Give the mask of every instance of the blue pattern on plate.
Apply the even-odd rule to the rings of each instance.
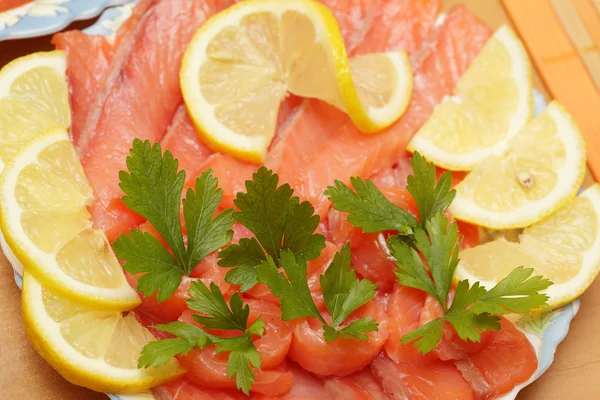
[[[502,396],[500,400],[514,400],[519,391],[543,374],[552,364],[557,347],[567,335],[571,321],[578,312],[580,305],[579,298],[568,305],[548,313],[529,315],[524,316],[516,322],[517,327],[528,335],[538,353],[538,368],[530,381],[516,387],[512,392]],[[120,21],[127,17],[131,10],[131,5],[106,10],[97,23],[85,30],[90,34],[100,34],[108,36],[114,34]],[[540,114],[547,104],[540,92],[534,91],[534,102],[536,115]],[[111,400],[143,400],[135,396],[128,396],[107,394]],[[15,281],[20,288],[22,284],[22,276],[15,271]],[[11,255],[9,251],[5,251],[10,260]],[[0,239],[3,239],[0,232]],[[145,396],[144,400],[149,398]]]
[[[92,18],[98,15],[107,7],[129,3],[131,0],[34,0],[33,2],[17,8],[0,13],[0,41],[4,40],[24,38],[41,36],[60,31],[74,21]]]

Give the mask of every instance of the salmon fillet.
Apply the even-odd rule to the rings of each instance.
[[[337,179],[347,183],[352,175],[366,178],[383,169],[394,165],[412,136],[431,114],[436,105],[453,89],[459,77],[466,69],[472,59],[476,56],[492,33],[490,29],[480,21],[464,7],[457,7],[449,14],[436,36],[433,44],[415,68],[412,100],[407,111],[399,120],[386,130],[374,135],[366,135],[358,131],[349,119],[326,142],[321,149],[297,170],[285,175],[295,177],[289,181],[301,198],[309,200],[321,216],[325,216],[330,206],[329,202],[322,192]],[[325,123],[323,129],[329,129]]]
[[[91,208],[92,218],[96,227],[105,230],[110,241],[121,233],[143,221],[121,204],[118,172],[126,168],[125,161],[134,138],[155,142],[163,137],[181,101],[181,93],[179,85],[179,71],[183,54],[187,44],[198,27],[218,10],[214,3],[201,0],[155,0],[149,7],[132,32],[133,37],[123,42],[119,47],[118,53],[127,48],[127,54],[122,63],[122,68],[114,68],[107,82],[109,89],[96,109],[91,111],[80,136],[81,161],[95,194],[95,203]]]

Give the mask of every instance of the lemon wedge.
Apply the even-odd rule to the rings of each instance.
[[[583,181],[586,167],[586,148],[584,140],[571,115],[557,102],[552,102],[545,111],[529,123],[522,131],[509,141],[507,154],[502,157],[492,157],[473,170],[456,186],[457,194],[450,208],[455,218],[494,229],[524,228],[539,221],[557,210],[576,195]]]
[[[64,129],[58,128],[39,135],[23,147],[6,166],[0,178],[0,209],[3,234],[12,251],[30,273],[46,287],[77,303],[112,310],[130,310],[140,303],[138,295],[129,285],[104,233],[93,228],[86,206],[92,202],[92,191],[87,181],[77,155]]]
[[[226,9],[209,20],[197,31],[185,53],[180,76],[183,95],[187,108],[202,138],[216,150],[229,153],[248,161],[262,162],[275,131],[279,106],[289,92],[299,96],[320,99],[346,112],[361,131],[372,133],[387,127],[400,117],[407,108],[412,90],[412,72],[406,52],[379,53],[364,55],[348,60],[340,30],[334,17],[326,7],[312,0],[248,0]]]
[[[497,30],[471,64],[459,81],[452,96],[448,97],[438,105],[429,119],[416,134],[409,144],[408,150],[412,152],[417,151],[438,166],[451,170],[471,170],[492,155],[503,155],[507,150],[509,140],[523,128],[533,115],[533,104],[530,60],[521,42],[510,28],[503,26]]]
[[[54,294],[43,286],[30,274],[26,271],[23,278],[22,306],[23,318],[27,334],[38,353],[64,377],[72,383],[100,392],[119,393],[140,393],[183,374],[183,370],[174,358],[160,368],[138,369],[137,365],[141,350],[145,344],[155,339],[149,331],[139,324],[132,313],[125,316],[120,312],[90,309],[71,302]]]
[[[519,242],[511,242],[501,238],[461,252],[455,278],[460,279],[467,279],[472,282],[479,281],[487,288],[491,288],[519,265],[535,269],[535,275],[542,275],[555,283],[547,289],[550,307],[556,308],[571,302],[586,290],[597,276],[600,269],[600,185],[595,184],[555,213],[540,222],[525,229],[519,237]]]
[[[53,127],[61,127],[67,129],[70,125],[70,114],[68,88],[65,75],[66,67],[65,55],[63,51],[53,51],[49,52],[40,52],[19,58],[9,63],[0,70],[0,171],[21,146],[34,137]]]

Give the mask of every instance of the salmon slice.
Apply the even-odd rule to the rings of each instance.
[[[390,400],[390,398],[384,391],[382,385],[373,377],[370,366],[363,370],[346,377],[338,377],[326,379],[325,383],[325,387],[333,400]]]
[[[318,258],[307,262],[307,277],[309,289],[313,300],[318,309],[323,309],[324,305],[324,300],[320,280],[320,276],[325,273],[339,248],[331,242],[326,242],[326,247],[322,250],[321,254]],[[278,305],[280,304],[279,298],[275,297],[266,284],[260,283],[244,294],[245,297],[253,298],[271,302]]]
[[[198,27],[217,10],[214,3],[202,0],[155,0],[134,29],[127,54],[117,75],[114,69],[107,83],[109,88],[96,110],[91,112],[81,133],[80,142],[82,164],[94,191],[96,204],[91,210],[95,226],[105,230],[110,240],[134,224],[136,219],[129,216],[130,212],[120,204],[121,191],[118,185],[119,181],[118,172],[126,168],[125,161],[134,138],[147,139],[153,142],[161,140],[181,101],[181,93],[179,85],[179,71],[183,54],[187,44]]]
[[[252,324],[260,315],[265,324],[265,331],[262,337],[257,337],[253,341],[261,358],[261,370],[255,370],[256,379],[250,391],[271,396],[277,396],[288,392],[292,384],[293,376],[283,363],[288,351],[292,337],[291,325],[281,319],[281,312],[278,306],[268,302],[257,300],[244,300],[245,304],[249,304],[250,310],[248,325]],[[235,389],[235,381],[230,379],[227,374],[228,353],[216,353],[214,345],[201,349],[196,349],[186,355],[177,357],[181,364],[188,370],[187,378],[199,385],[212,388],[225,389]],[[180,319],[181,321],[195,324],[190,312],[185,312]]]
[[[250,310],[249,319],[249,325],[255,321],[259,315],[265,323],[265,332],[262,337],[255,337],[254,344],[261,357],[261,368],[266,370],[275,368],[282,364],[287,356],[292,338],[291,324],[281,319],[281,312],[278,306],[272,303],[259,300],[249,299],[245,299],[244,304],[249,306]],[[178,320],[199,326],[192,317],[196,312],[187,309]],[[213,333],[221,336],[230,337],[239,334],[232,331],[220,331]]]
[[[190,298],[188,291],[192,282],[199,280],[208,286],[213,282],[219,287],[225,298],[229,298],[233,293],[234,289],[232,285],[224,280],[227,270],[218,266],[217,261],[216,253],[213,253],[200,262],[192,272],[191,276],[184,276],[174,294],[166,300],[162,302],[158,302],[156,294],[147,297],[139,291],[138,293],[142,302],[138,307],[139,310],[160,323],[165,323],[175,321],[188,309],[186,301]],[[131,287],[136,288],[138,280],[142,274],[138,274],[132,275],[125,271],[125,274]]]
[[[383,0],[317,0],[321,3],[328,7],[336,19],[345,42],[347,54],[351,54],[355,47],[361,43],[366,32],[369,28],[372,22],[372,16],[381,6]]]
[[[445,323],[444,325],[442,339],[437,347],[433,352],[440,359],[444,361],[461,360],[479,351],[485,346],[491,331],[485,331],[481,333],[481,339],[479,343],[461,339],[452,325]],[[443,309],[438,301],[428,294],[420,314],[420,326],[424,325],[434,319],[444,315]],[[452,289],[449,296],[449,303],[450,305],[454,295],[454,289]]]
[[[340,126],[347,118],[343,112],[333,107],[314,99],[302,99],[291,94],[280,106],[275,139],[271,145],[265,161],[265,165],[276,172],[280,172],[280,178],[281,182],[287,182],[287,177],[284,172],[288,170],[295,171],[313,154],[324,144],[329,134],[333,134],[336,127]],[[346,50],[349,54],[361,41],[370,23],[370,17],[375,11],[382,0],[317,0],[330,9],[337,21],[346,45]],[[322,127],[322,115],[327,115],[331,129],[325,131]],[[283,161],[287,167],[280,171]],[[320,135],[313,134],[321,131]]]
[[[318,105],[319,100],[306,100],[304,106],[298,111],[298,115],[294,115],[276,139],[267,156],[266,164],[280,174],[283,180],[292,183],[308,161],[322,149],[337,135],[337,131],[345,124],[352,124],[349,118],[342,112],[331,107]],[[375,16],[380,15],[375,23],[380,25],[379,30],[394,30],[395,19],[385,18],[377,10],[387,5],[391,0],[372,1],[372,7],[362,14],[364,18],[361,28],[362,32],[357,34],[356,47],[360,48],[363,38],[368,31],[373,29]],[[415,7],[421,0],[410,0],[405,6],[409,8]],[[342,31],[350,31],[353,27],[357,30],[356,23],[341,27]],[[375,51],[385,51],[391,49],[388,44],[382,42],[380,48]],[[437,17],[436,7],[432,7],[435,16],[424,20],[434,19]],[[349,47],[348,54],[361,52]],[[404,18],[400,12],[389,17]],[[427,29],[434,27],[432,22]],[[402,41],[399,46],[393,49],[399,49],[402,45]],[[419,39],[415,37],[415,44]],[[440,2],[435,0],[431,3]]]
[[[445,95],[449,94],[460,76],[491,35],[491,30],[481,22],[464,7],[459,7],[451,11],[437,35],[434,45],[416,68],[413,95],[408,110],[397,122],[387,129],[375,135],[364,135],[349,121],[336,131],[318,153],[314,154],[300,169],[294,172],[294,179],[290,182],[301,198],[309,200],[319,214],[324,217],[331,204],[322,192],[337,179],[347,182],[351,176],[368,177],[383,169],[394,165],[399,153],[403,152],[409,140],[416,131],[426,120]]]
[[[240,400],[248,398],[241,393],[236,391],[218,390],[208,389],[195,385],[185,378],[181,378],[177,380],[164,385],[159,386],[152,389],[153,394],[157,400]]]
[[[364,54],[401,49],[406,50],[410,55],[418,51],[429,34],[437,19],[442,7],[442,0],[380,0],[379,6],[375,8],[375,12],[371,19],[369,28],[359,45],[353,50],[353,54]]]
[[[90,111],[95,102],[96,95],[102,90],[114,57],[114,49],[105,36],[88,35],[78,30],[73,30],[53,35],[52,42],[56,48],[65,51],[67,62],[67,79],[69,87],[72,122],[70,133],[73,144],[78,147],[80,134]]]
[[[390,256],[387,244],[387,237],[398,232],[363,233],[361,229],[354,228],[346,221],[339,223],[340,219],[346,219],[346,214],[336,215],[340,211],[330,210],[328,216],[338,223],[330,224],[330,229],[337,230],[329,233],[331,237],[339,247],[349,239],[352,251],[352,264],[359,275],[376,283],[379,291],[386,292],[390,291],[396,279],[394,272],[396,265]],[[392,203],[414,215],[417,213],[416,205],[412,197],[405,188],[388,188],[381,191]],[[347,233],[343,231],[350,229]]]
[[[456,365],[464,377],[471,385],[478,395],[478,399],[491,399],[511,391],[515,386],[528,380],[537,369],[538,363],[537,356],[531,344],[524,335],[509,320],[501,318],[501,330],[490,332],[485,345],[481,350],[467,358],[456,362]]]
[[[143,326],[148,329],[155,338],[160,340],[169,338],[173,338],[175,336],[163,331],[156,328],[156,325],[158,325],[162,322],[157,321],[143,312],[138,308],[134,312],[137,321]]]
[[[347,121],[347,116],[341,111],[332,106],[315,99],[306,99],[299,108],[282,127],[282,129],[274,140],[267,154],[265,165],[279,174],[281,182],[291,182],[296,171],[324,146],[332,134]],[[326,119],[327,123],[325,130],[323,124]]]
[[[395,288],[388,301],[387,313],[388,317],[390,333],[384,347],[386,355],[395,362],[418,366],[424,366],[432,363],[436,361],[438,357],[432,352],[428,353],[424,355],[420,352],[411,344],[401,344],[401,338],[420,326],[421,313],[423,309],[427,295],[425,292],[396,284]]]
[[[471,388],[457,369],[452,363],[439,361],[425,366],[412,366],[401,363],[397,363],[385,357],[381,357],[372,363],[373,374],[381,383],[385,392],[389,394],[393,400],[475,400],[474,394]]]
[[[163,151],[169,150],[179,162],[179,169],[187,171],[188,176],[195,173],[199,166],[213,153],[208,146],[201,141],[196,131],[184,105],[180,105],[169,127],[165,136],[161,141],[161,147]]]
[[[252,174],[258,169],[258,165],[245,162],[234,158],[228,155],[219,153],[214,153],[208,157],[195,174],[188,174],[186,186],[191,186],[204,170],[212,169],[214,176],[219,180],[219,186],[223,191],[223,197],[221,203],[221,209],[230,208],[234,207],[233,201],[238,193],[245,190],[245,182],[252,179]]]
[[[251,393],[250,400],[312,400],[319,399],[324,400],[329,398],[329,394],[324,387],[324,383],[322,379],[314,376],[295,363],[287,359],[285,364],[288,370],[293,376],[293,382],[288,392],[279,396],[266,396],[261,394]]]
[[[343,376],[351,374],[367,366],[380,352],[389,334],[387,319],[384,306],[378,299],[373,299],[357,310],[345,321],[344,326],[359,318],[366,317],[374,318],[379,324],[378,331],[367,333],[369,341],[362,341],[357,339],[339,338],[330,342],[325,341],[322,328],[323,324],[315,318],[305,318],[293,320],[293,340],[290,348],[289,357],[305,369],[312,373],[323,376]],[[324,319],[331,320],[328,312],[322,312]]]

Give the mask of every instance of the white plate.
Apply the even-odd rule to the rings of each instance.
[[[128,3],[132,0],[34,0],[29,3],[0,13],[0,41],[7,40],[43,36],[60,31],[74,21],[93,18],[100,14],[107,7]]]

